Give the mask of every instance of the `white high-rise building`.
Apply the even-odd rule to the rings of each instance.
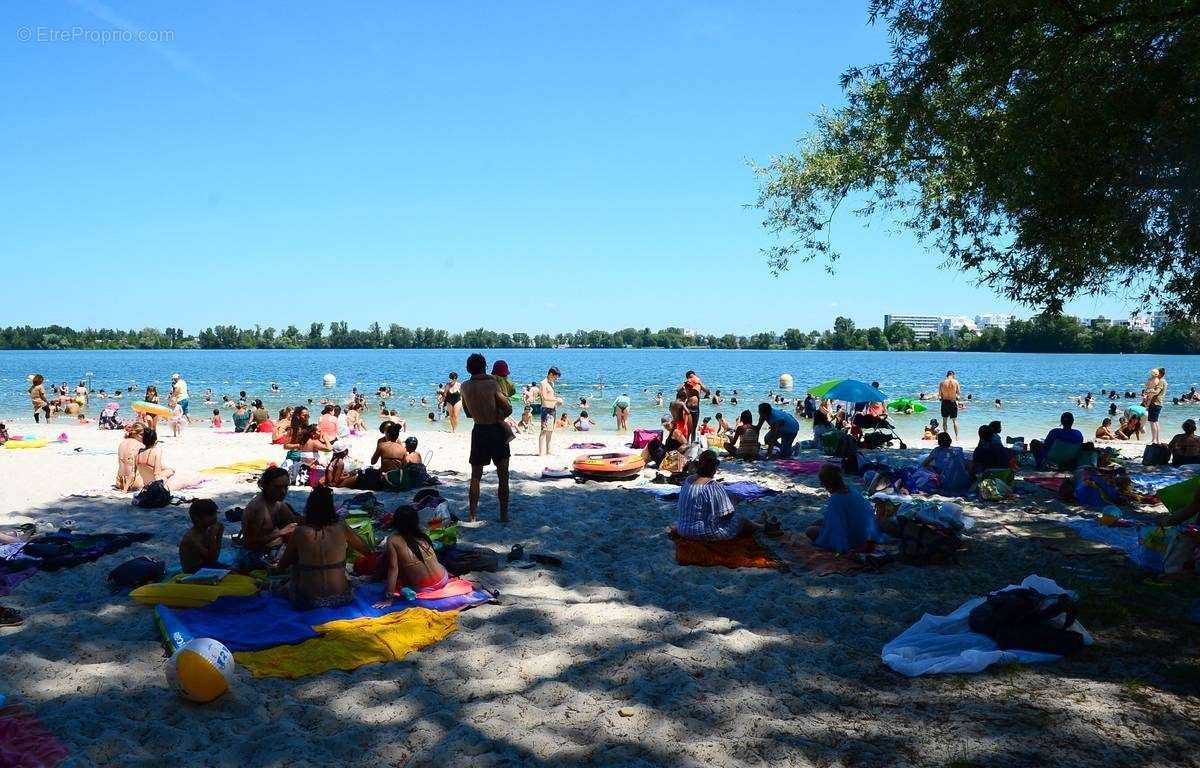
[[[894,324],[907,326],[913,330],[915,338],[920,341],[926,340],[940,333],[942,317],[938,316],[904,315],[884,314],[884,329]]]
[[[955,316],[942,316],[939,330],[942,335],[953,335],[957,333],[960,328],[965,328],[973,333],[978,331],[976,324],[970,317],[963,315]]]
[[[1138,313],[1134,313],[1130,315],[1127,325],[1132,330],[1137,330],[1150,333],[1157,329],[1154,326],[1152,316]]]
[[[1001,330],[1005,330],[1011,322],[1015,321],[1015,316],[1010,314],[989,313],[983,314],[975,315],[974,320],[979,331],[983,331],[987,328],[998,328]]]

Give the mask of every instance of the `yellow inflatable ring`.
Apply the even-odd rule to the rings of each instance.
[[[139,413],[159,416],[160,417],[171,417],[172,411],[164,405],[146,402],[147,401],[136,401],[131,406],[133,411]]]

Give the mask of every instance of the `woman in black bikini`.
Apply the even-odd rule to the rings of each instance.
[[[444,391],[444,399],[451,432],[456,432],[458,424],[459,414],[461,410],[461,386],[458,380],[458,374],[452,371],[449,375],[449,380],[445,386]]]
[[[293,606],[299,610],[346,605],[354,599],[346,573],[345,555],[347,546],[363,554],[370,553],[370,548],[336,513],[331,489],[322,485],[311,492],[305,507],[303,522],[297,526],[279,563],[280,568],[290,568],[289,595]]]

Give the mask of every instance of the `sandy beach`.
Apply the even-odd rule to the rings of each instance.
[[[24,626],[0,630],[5,693],[30,705],[82,765],[193,765],[230,766],[420,765],[1035,765],[1052,752],[1062,765],[1195,764],[1199,736],[1195,627],[1181,617],[1196,589],[1155,586],[1117,551],[1067,557],[1023,530],[1043,512],[1063,511],[1058,501],[1028,498],[967,508],[979,523],[959,566],[915,568],[893,563],[874,574],[819,577],[811,573],[677,566],[667,534],[675,506],[619,484],[537,479],[546,464],[530,435],[514,442],[514,522],[501,526],[485,479],[482,528],[464,531],[464,540],[504,552],[513,544],[562,557],[565,565],[473,575],[479,584],[500,591],[500,603],[463,612],[456,634],[401,661],[296,680],[256,679],[240,668],[231,694],[207,706],[188,703],[165,682],[165,655],[149,609],[109,590],[104,577],[119,562],[142,553],[175,562],[175,545],[187,526],[185,506],[142,511],[108,488],[114,470],[116,433],[59,424],[27,430],[47,437],[66,431],[69,442],[37,450],[0,452],[5,484],[0,524],[71,525],[82,531],[148,531],[154,538],[92,564],[32,577],[3,601],[27,616]],[[1081,615],[1098,642],[1077,657],[1046,665],[1009,666],[979,674],[906,679],[881,665],[880,648],[924,613],[947,613],[963,601],[1036,573],[1082,592]],[[719,473],[727,480],[752,479],[783,493],[748,504],[751,511],[767,509],[794,531],[817,519],[825,496],[811,477],[786,475],[767,465],[726,462]],[[265,436],[220,434],[195,426],[178,439],[165,438],[165,462],[185,475],[234,461],[280,458]],[[466,434],[418,432],[433,471],[466,471]],[[214,497],[223,509],[250,499],[248,477],[221,475],[181,495]],[[443,494],[465,513],[466,475],[444,477]],[[558,434],[559,464],[567,463],[574,434]],[[356,437],[352,456],[368,457],[374,437]],[[594,432],[588,438],[620,446],[617,435]],[[411,494],[381,494],[389,508]]]

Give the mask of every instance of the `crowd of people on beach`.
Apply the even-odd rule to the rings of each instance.
[[[376,390],[380,434],[368,462],[352,462],[348,438],[366,433],[367,397],[355,387],[346,400],[308,398],[270,414],[261,397],[202,394],[212,429],[233,432],[268,433],[282,457],[259,477],[259,492],[245,505],[235,558],[221,561],[224,528],[213,501],[197,499],[190,508],[192,525],[178,547],[183,570],[226,567],[247,571],[270,567],[291,573],[290,593],[296,606],[336,605],[347,599],[346,549],[368,552],[374,548],[336,516],[333,488],[378,491],[428,489],[437,484],[406,421],[387,402],[396,396],[387,384]],[[856,404],[774,390],[753,408],[742,409],[731,423],[721,409],[704,416],[702,407],[737,406],[739,391],[726,396],[688,369],[670,401],[660,392],[642,394],[666,410],[659,434],[643,448],[649,466],[675,477],[680,486],[675,529],[681,537],[718,541],[748,534],[780,535],[779,520],[763,515],[755,519],[737,514],[737,504],[715,477],[721,461],[786,461],[800,448],[820,448],[837,460],[821,466],[817,479],[829,495],[820,523],[804,531],[815,546],[841,553],[869,552],[885,533],[868,498],[847,484],[846,473],[862,476],[867,494],[917,482],[867,458],[861,450],[889,444],[869,440],[872,430],[889,428],[889,405],[881,397]],[[1155,367],[1139,393],[1101,389],[1110,409],[1089,442],[1074,425],[1074,413],[1063,412],[1059,426],[1029,444],[1004,438],[1000,420],[979,426],[977,443],[969,457],[957,446],[959,412],[970,402],[953,371],[948,371],[935,392],[941,411],[925,428],[923,437],[937,443],[916,469],[936,478],[938,493],[958,494],[1019,465],[1023,455],[1036,467],[1073,468],[1107,441],[1140,440],[1149,427],[1149,447],[1174,466],[1200,463],[1200,441],[1192,418],[1168,441],[1161,440],[1160,415],[1169,395],[1165,368]],[[556,430],[586,432],[598,428],[590,397],[580,397],[573,418],[557,388],[562,374],[555,365],[518,392],[506,361],[497,359],[489,370],[481,353],[467,357],[465,381],[454,371],[436,390],[430,422],[444,420],[450,432],[457,431],[464,417],[471,421],[467,526],[477,525],[483,472],[494,465],[500,522],[510,521],[510,444],[517,434],[537,432],[538,455],[550,456]],[[115,400],[134,396],[134,388],[91,391],[85,379],[77,387],[47,386],[43,374],[32,374],[28,392],[36,422],[63,414],[85,421],[88,402],[97,397],[110,401],[101,415],[101,427],[124,430],[117,447],[116,489],[140,494],[157,485],[170,494],[191,483],[166,463],[160,433],[164,420],[176,438],[193,422],[188,381],[174,372],[164,408],[155,385],[144,387],[129,423],[115,418]],[[406,586],[423,590],[447,578],[413,508],[402,506],[392,518],[393,532],[381,549],[380,574],[391,597]],[[631,396],[623,392],[612,400],[611,413],[617,433],[630,431]],[[301,515],[287,503],[288,491],[298,484],[311,487]],[[1133,396],[1141,400],[1119,414],[1117,401]],[[1194,387],[1172,402],[1200,401]],[[811,438],[801,436],[801,421],[810,421]],[[1090,392],[1078,402],[1085,409],[1093,406]]]

